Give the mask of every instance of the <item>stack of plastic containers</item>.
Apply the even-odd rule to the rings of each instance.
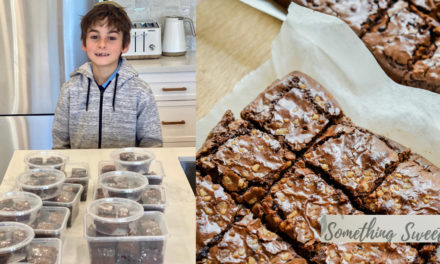
[[[89,177],[89,169],[88,164],[82,163],[69,163],[69,158],[55,151],[38,151],[28,154],[25,158],[25,162],[28,170],[18,176],[17,183],[18,187],[24,191],[32,192],[40,196],[43,201],[43,208],[47,206],[52,207],[68,208],[70,213],[67,218],[67,227],[70,227],[72,223],[77,217],[79,209],[79,203],[81,198],[86,199]],[[45,221],[39,227],[54,227]],[[50,213],[55,215],[55,212]],[[38,229],[39,233],[42,230]]]
[[[90,258],[92,263],[104,263],[108,264],[119,263],[163,263],[167,235],[167,231],[163,214],[159,212],[144,212],[143,207],[138,203],[132,200],[123,198],[103,198],[91,202],[88,207],[84,222],[84,235],[88,242]]]
[[[161,186],[164,176],[162,162],[155,160],[154,154],[143,149],[133,148],[124,148],[116,150],[111,153],[112,161],[100,161],[98,171],[99,175],[98,186],[94,193],[94,200],[88,207],[84,222],[85,236],[89,244],[89,250],[92,263],[163,263],[167,232],[164,216],[166,201],[165,189]],[[117,212],[124,212],[121,219]]]

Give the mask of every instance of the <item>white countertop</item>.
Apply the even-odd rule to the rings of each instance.
[[[156,159],[162,161],[164,169],[165,175],[162,185],[165,187],[168,203],[165,211],[165,217],[168,230],[168,236],[166,246],[165,259],[164,263],[169,264],[179,263],[180,264],[186,263],[191,264],[195,263],[195,229],[196,225],[195,204],[195,198],[182,168],[177,157],[186,156],[195,156],[195,148],[189,147],[185,148],[154,148],[148,150],[156,154]],[[109,160],[112,149],[88,149],[86,150],[59,150],[59,152],[70,157],[70,162],[88,162],[90,170],[90,177],[87,201],[80,203],[79,215],[74,221],[71,227],[66,230],[63,246],[62,264],[86,264],[90,263],[89,254],[87,246],[87,242],[83,234],[83,221],[87,203],[91,201],[95,189],[97,185],[98,171],[98,162],[102,160]],[[1,192],[10,191],[15,185],[15,179],[25,168],[24,158],[31,150],[16,150],[12,157],[0,188]]]
[[[186,55],[184,56],[171,57],[167,56],[162,56],[158,59],[144,59],[128,60],[128,63],[132,65],[139,73],[152,73],[169,72],[173,72],[196,71],[196,51],[187,51]]]

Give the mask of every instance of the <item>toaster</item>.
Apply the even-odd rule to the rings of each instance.
[[[161,39],[161,28],[157,22],[138,22],[133,24],[130,33],[130,45],[129,49],[123,56],[128,59],[146,59],[159,58],[162,52]]]

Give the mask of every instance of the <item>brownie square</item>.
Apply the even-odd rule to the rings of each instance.
[[[242,118],[250,121],[256,124],[266,132],[285,142],[292,150],[299,151],[305,149],[316,136],[321,133],[331,118],[339,117],[342,113],[337,103],[333,100],[331,95],[318,83],[305,74],[298,72],[292,72],[281,80],[277,80],[263,92],[253,101],[249,105],[245,107],[241,113]]]
[[[196,191],[197,195],[196,200],[196,220],[197,225],[196,240],[197,254],[200,255],[205,247],[215,242],[220,238],[222,233],[228,229],[233,222],[238,209],[238,208],[233,199],[226,193],[221,185],[212,183],[210,176],[201,177],[197,175],[196,182]]]
[[[410,70],[406,73],[404,77],[403,84],[415,87],[419,87],[430,90],[437,93],[440,93],[440,49],[439,50],[440,41],[437,40],[434,44],[429,47],[419,51],[419,59],[412,66]]]
[[[421,215],[436,215],[440,214],[440,178],[435,174],[425,169],[413,161],[408,161],[398,165],[394,172],[386,178],[378,188],[370,195],[363,199],[364,206],[375,213],[398,215],[410,215],[414,214]]]
[[[377,243],[332,243],[334,244],[327,243],[318,245],[317,253],[311,260],[315,263],[422,263],[418,256],[417,250],[409,246],[403,244]]]
[[[246,215],[238,222],[233,225],[225,234],[220,242],[209,250],[208,256],[198,263],[247,263],[251,264],[262,263],[286,263],[305,264],[308,262],[298,255],[289,244],[285,242],[276,234],[270,231],[262,224],[260,219],[253,219],[253,215],[247,210],[245,210]]]
[[[221,182],[225,189],[232,193],[233,197],[239,202],[245,202],[249,204],[255,203],[259,198],[263,196],[271,184],[280,177],[280,175],[286,168],[290,166],[295,157],[293,153],[286,149],[283,145],[270,135],[255,129],[248,134],[239,136],[228,140],[218,148],[216,152],[208,156],[203,157],[198,160],[199,167],[207,174],[211,175],[217,182]]]
[[[264,218],[271,229],[278,230],[286,234],[295,241],[301,249],[305,251],[305,254],[310,256],[315,250],[316,243],[320,243],[319,235],[321,231],[320,218],[324,215],[343,215],[362,214],[354,208],[346,196],[339,190],[335,189],[308,168],[302,168],[304,164],[298,163],[287,172],[280,181],[273,185],[268,196],[264,198],[261,206],[264,213]],[[254,206],[254,211],[258,211],[259,204]]]
[[[368,195],[375,190],[378,185],[382,182],[386,175],[394,169],[399,161],[399,149],[394,149],[379,137],[368,131],[363,129],[342,124],[332,127],[315,146],[307,151],[304,155],[306,162],[311,165],[321,169],[327,176],[332,181],[345,190],[358,202],[357,198]]]
[[[407,2],[400,0],[395,3],[387,11],[380,21],[369,30],[362,38],[364,42],[373,54],[386,73],[394,80],[398,82],[402,81],[407,71],[411,69],[411,64],[416,60],[415,56],[419,48],[424,47],[429,47],[431,43],[431,30],[434,22],[413,8],[411,8]]]
[[[364,32],[365,29],[362,26],[367,23],[376,16],[378,12],[382,11],[383,9],[387,8],[388,4],[388,0],[361,0],[357,1],[347,0],[295,0],[294,2],[303,6],[311,9],[317,11],[330,15],[337,16],[345,22],[354,30],[357,35],[361,36]]]
[[[224,114],[221,119],[217,124],[210,132],[207,137],[203,145],[200,149],[197,154],[197,158],[210,154],[226,141],[239,135],[243,135],[249,133],[250,129],[250,124],[243,120],[236,120],[231,110],[227,110]]]

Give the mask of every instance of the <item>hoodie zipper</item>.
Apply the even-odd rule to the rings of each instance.
[[[102,118],[103,102],[103,98],[105,90],[105,88],[99,85],[98,85],[100,92],[100,98],[99,115],[99,123],[98,140],[98,148],[101,149],[102,135]]]

